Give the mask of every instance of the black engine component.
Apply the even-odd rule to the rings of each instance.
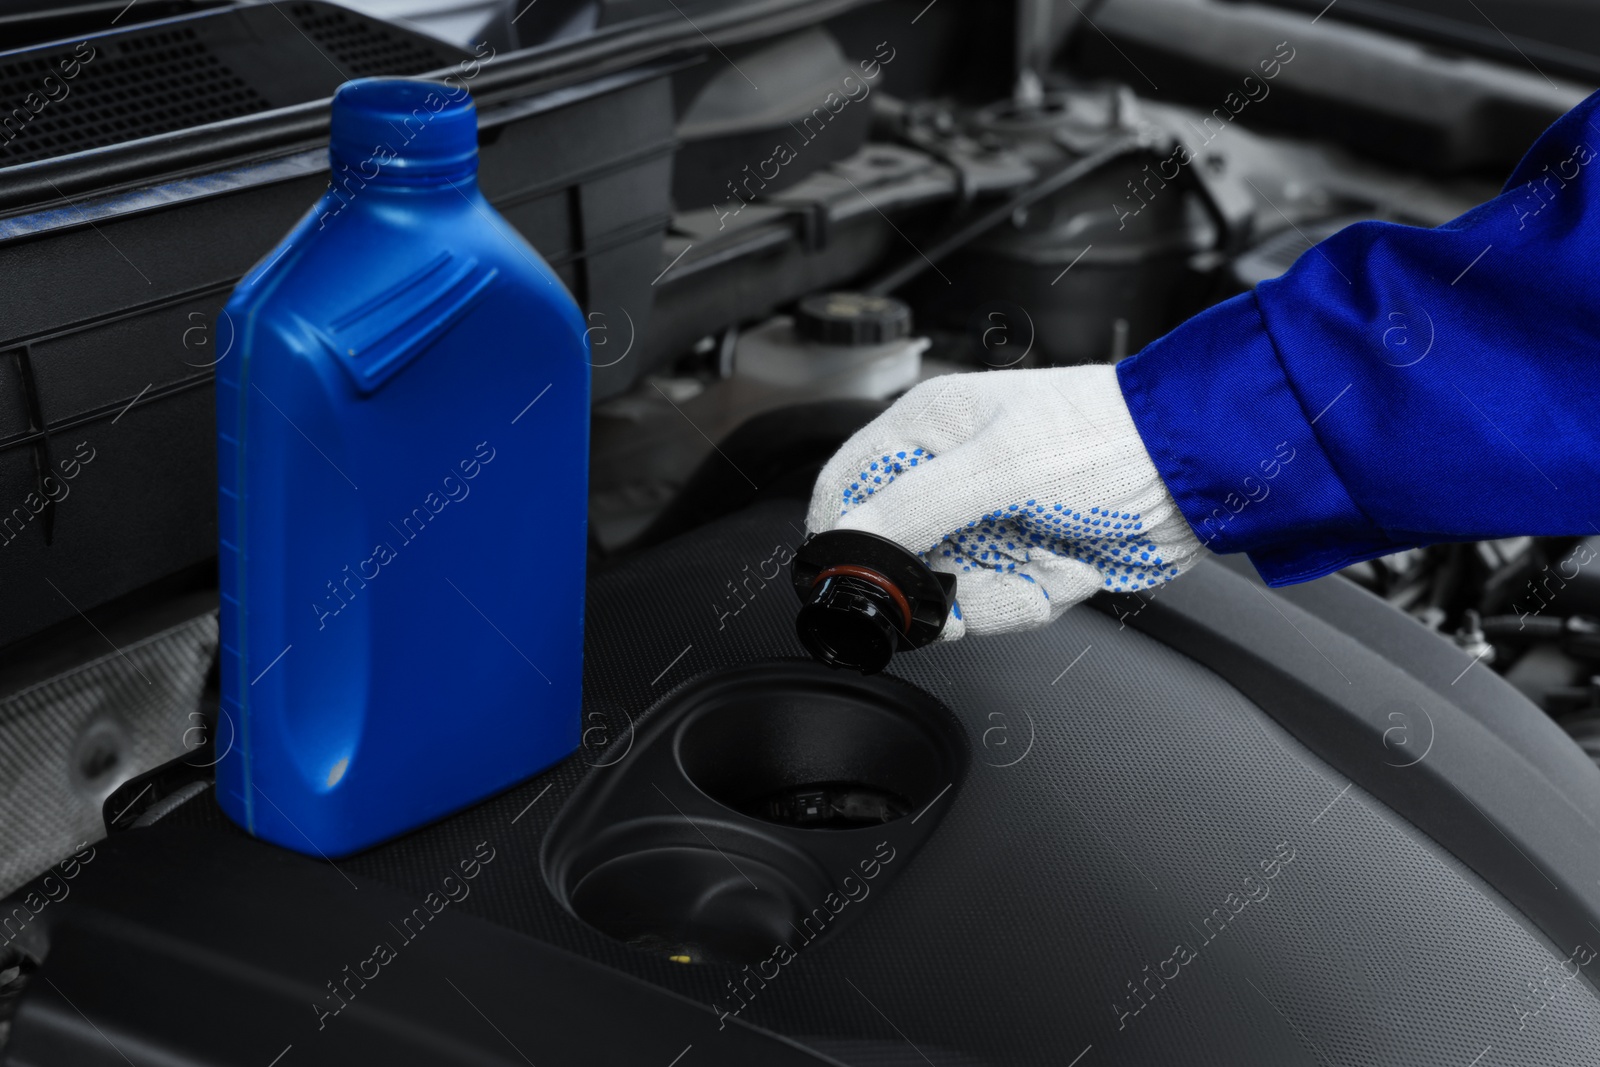
[[[1160,594],[1071,611],[1041,631],[937,644],[894,663],[901,677],[860,678],[794,660],[793,601],[763,591],[728,618],[680,610],[719,586],[736,560],[759,560],[802,513],[794,504],[756,508],[595,575],[588,592],[584,746],[575,757],[494,799],[332,867],[241,837],[203,793],[152,827],[114,835],[27,925],[48,951],[26,983],[8,1051],[17,1064],[123,1065],[107,1036],[135,1058],[247,1064],[289,1063],[523,1063],[484,1017],[533,1062],[666,1062],[767,1063],[1062,1065],[1078,1065],[1371,1063],[1443,1067],[1495,1063],[1589,1063],[1600,1049],[1591,921],[1600,922],[1593,841],[1600,818],[1600,773],[1563,733],[1488,671],[1381,601],[1336,577],[1273,593],[1209,560]],[[697,877],[745,883],[717,851],[770,824],[739,813],[773,789],[853,780],[902,794],[916,807],[893,822],[851,830],[774,826],[775,836],[836,857],[825,893],[804,864],[760,855],[799,887],[813,923],[768,946],[757,963],[675,960],[667,942],[634,947],[594,929],[557,896],[559,858],[607,843],[578,824],[622,794],[679,848],[698,849]],[[837,755],[878,750],[823,729],[777,730],[778,720],[831,714],[811,696],[780,709],[768,694],[792,672],[815,685],[879,686],[932,696],[956,717],[971,749],[966,775],[847,766]],[[702,699],[735,674],[753,680],[745,698],[713,707]],[[697,709],[722,716],[703,737],[679,731]],[[380,941],[398,950],[397,967],[370,959]],[[899,842],[934,825],[912,858]],[[438,913],[417,936],[413,908]]]
[[[868,911],[863,906],[838,916],[814,911],[840,881],[873,872],[870,886],[878,892],[898,878],[936,828],[947,805],[916,821],[901,817],[950,795],[967,772],[968,743],[952,714],[926,693],[893,678],[844,676],[807,661],[781,660],[746,664],[706,675],[668,695],[622,747],[594,761],[613,768],[573,796],[543,844],[547,883],[573,914],[605,935],[678,963],[760,964],[780,942],[799,950],[825,937],[831,940]],[[878,862],[861,867],[864,844]]]
[[[895,652],[919,648],[939,637],[954,603],[956,576],[933,571],[913,553],[890,540],[866,532],[840,529],[813,535],[801,545],[792,564],[791,579],[802,604],[796,619],[796,635],[813,657],[829,666],[874,673],[885,669]]]
[[[1131,97],[1112,93],[1050,94],[1038,106],[1022,107],[1009,101],[977,111],[968,121],[978,143],[1004,148],[1034,162],[1044,176],[1004,203],[957,223],[948,237],[931,243],[925,260],[942,264],[930,275],[916,258],[875,285],[872,291],[887,291],[906,282],[912,271],[922,275],[909,291],[923,321],[969,331],[988,366],[1030,365],[1113,361],[1138,349],[1175,324],[1194,299],[1201,278],[1188,269],[1192,256],[1221,245],[1228,233],[1192,167],[1161,175],[1162,154],[1133,130]],[[928,140],[928,132],[912,128],[913,140]],[[1002,346],[989,341],[999,333],[1010,335]],[[922,119],[939,122],[936,110]]]
[[[1219,116],[1239,107],[1240,91],[1261,96],[1249,105],[1250,124],[1336,140],[1364,154],[1435,174],[1485,170],[1502,178],[1544,128],[1585,96],[1584,82],[1556,81],[1526,63],[1539,62],[1481,20],[1490,17],[1468,5],[1435,5],[1456,24],[1469,19],[1483,39],[1517,51],[1515,62],[1503,65],[1350,24],[1376,8],[1396,9],[1391,3],[1336,4],[1328,18],[1316,17],[1311,0],[1293,3],[1314,17],[1259,4],[1214,0],[1105,0],[1093,9],[1093,32],[1076,32],[1066,48],[1069,65],[1080,77],[1109,76],[1153,95],[1199,102]],[[1566,6],[1550,20],[1565,27],[1580,19],[1578,7]],[[1159,84],[1145,75],[1159,70]]]
[[[765,798],[751,810],[770,822],[810,828],[855,828],[888,822],[907,814],[907,802],[897,795],[857,783],[851,782],[801,786],[781,791]]]
[[[755,415],[736,428],[695,470],[674,499],[630,546],[637,549],[654,545],[741,510],[754,502],[781,498],[807,500],[821,468],[847,438],[887,408],[883,402],[860,399],[841,399],[791,405]]]

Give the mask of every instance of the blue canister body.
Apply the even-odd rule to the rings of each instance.
[[[229,816],[253,835],[301,852],[336,857],[388,839],[510,786],[572,752],[579,739],[590,371],[583,316],[552,270],[477,190],[476,112],[465,90],[411,79],[363,79],[342,86],[332,109],[331,188],[282,243],[243,279],[226,306],[218,334],[234,333],[233,351],[217,364],[223,718],[216,730],[218,802]]]

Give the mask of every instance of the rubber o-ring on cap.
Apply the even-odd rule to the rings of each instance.
[[[797,637],[813,658],[832,667],[875,673],[885,669],[895,652],[918,648],[936,639],[942,631],[954,600],[956,576],[933,572],[919,557],[893,541],[862,531],[834,530],[809,537],[799,548],[790,573],[801,607],[796,619]]]

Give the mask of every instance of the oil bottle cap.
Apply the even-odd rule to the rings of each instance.
[[[365,78],[344,82],[333,98],[330,126],[330,154],[336,181],[340,180],[341,164],[363,181],[425,177],[433,179],[469,174],[476,170],[478,145],[476,111],[467,89],[420,79],[396,78]]]

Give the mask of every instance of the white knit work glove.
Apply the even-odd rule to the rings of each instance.
[[[820,473],[806,522],[812,534],[840,527],[876,533],[919,553],[934,569],[958,575],[957,602],[941,637],[946,640],[1041,626],[1098,590],[1145,590],[1172,579],[1196,562],[1202,547],[1154,467],[1130,415],[1112,366],[992,371],[939,377],[920,384],[848,440]]]

